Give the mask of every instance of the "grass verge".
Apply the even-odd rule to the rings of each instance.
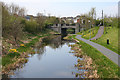
[[[94,37],[95,37],[98,32],[99,28],[98,26],[95,27],[85,31],[82,31],[76,34],[81,35],[82,35],[82,38],[86,39],[90,39],[90,34],[92,39]],[[91,34],[90,32],[91,30]]]
[[[119,66],[114,63],[100,52],[96,49],[88,44],[86,44],[86,43],[82,41],[77,39],[79,42],[76,44],[82,45],[81,50],[82,48],[82,51],[93,59],[93,63],[96,65],[98,72],[98,76],[99,74],[100,78],[118,78],[118,74],[120,74],[119,70],[120,68],[120,67],[117,67]],[[72,36],[70,37],[76,39],[75,36]]]
[[[120,55],[120,53],[118,49],[118,28],[115,27],[112,28],[112,27],[106,27],[106,32],[104,31],[104,34],[99,39],[96,40],[92,40],[94,42],[99,44],[119,54]],[[109,39],[109,45],[107,44],[107,39]],[[106,32],[107,32],[107,33]]]

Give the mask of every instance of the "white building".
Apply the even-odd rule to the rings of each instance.
[[[79,14],[78,17],[77,15],[74,19],[74,23],[78,23],[77,22],[80,18]]]

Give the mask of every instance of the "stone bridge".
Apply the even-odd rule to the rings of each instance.
[[[79,24],[75,24],[74,26],[69,25],[71,26],[69,26],[65,24],[64,25],[60,24],[53,24],[55,25],[51,26],[51,29],[58,32],[58,33],[62,34],[66,34],[67,29],[70,28],[74,29],[75,34],[79,32],[80,31],[80,27]]]

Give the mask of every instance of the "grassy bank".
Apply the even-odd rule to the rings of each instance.
[[[106,28],[106,32],[104,31],[104,34],[99,39],[96,40],[92,40],[94,42],[98,43],[98,44],[103,45],[105,47],[119,54],[120,55],[120,52],[118,52],[118,28],[114,27],[112,28],[112,27],[108,27]],[[109,39],[110,43],[109,45],[107,44],[107,39]],[[107,32],[107,33],[106,32]]]
[[[78,34],[83,36],[82,37],[82,38],[89,39],[90,39],[90,34],[92,39],[94,37],[95,37],[99,29],[99,27],[97,26],[88,30],[79,32]],[[91,34],[90,32],[91,30]]]
[[[94,66],[95,65],[96,65],[97,69],[98,72],[97,72],[101,79],[102,78],[118,78],[118,66],[109,59],[96,49],[93,47],[89,45],[82,41],[78,40],[80,42],[76,43],[83,46],[81,47],[82,51],[93,59]],[[76,39],[75,36],[72,36],[68,38],[72,38]]]
[[[2,65],[3,67],[9,65],[7,64],[11,64],[17,61],[15,60],[18,59],[20,59],[18,58],[27,54],[23,54],[27,52],[28,53],[34,53],[32,49],[32,48],[35,44],[35,43],[39,41],[39,39],[45,37],[45,36],[49,36],[53,33],[50,33],[53,31],[47,30],[47,34],[46,31],[39,34],[33,35],[35,36],[32,35],[34,38],[32,39],[31,37],[31,41],[29,43],[25,43],[21,42],[24,46],[20,46],[19,48],[13,49],[17,51],[15,52],[9,53],[6,55],[2,57]],[[27,35],[30,36],[31,36],[31,35]],[[16,59],[15,59],[15,58],[16,58]]]
[[[32,39],[33,40],[29,42],[31,43],[24,44],[25,46],[26,47],[22,47],[22,46],[15,50],[19,51],[18,52],[18,56],[17,55],[16,53],[14,56],[8,55],[7,55],[3,57],[2,58],[2,66],[7,66],[5,65],[11,64],[15,62],[15,60],[11,60],[15,58],[14,57],[19,57],[21,54],[22,55],[23,52],[32,51],[31,46],[32,46],[37,42],[39,41],[39,38],[47,36],[48,35],[43,35],[45,36],[38,36],[36,37],[38,38]],[[13,54],[15,53],[11,54],[13,55]],[[24,55],[24,54],[23,53],[23,55]],[[20,54],[20,55],[19,55],[19,54]]]

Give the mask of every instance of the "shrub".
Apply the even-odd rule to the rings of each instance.
[[[38,32],[38,28],[37,30],[38,26],[38,23],[36,21],[30,20],[32,21],[26,21],[25,26],[25,31],[26,31],[33,34],[37,32]]]

